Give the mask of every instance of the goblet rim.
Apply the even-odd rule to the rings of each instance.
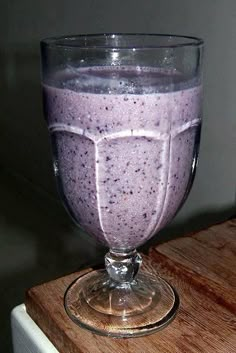
[[[168,49],[191,47],[204,47],[204,40],[199,37],[179,34],[146,33],[117,33],[99,33],[79,34],[75,34],[59,36],[55,36],[42,39],[40,43],[42,47],[48,47],[52,48],[65,49],[98,50],[133,50]],[[111,40],[113,39],[126,39],[128,43],[115,43],[115,41],[111,44],[105,40]],[[96,43],[90,41],[94,39],[96,41],[104,39],[104,43],[94,42]],[[145,44],[147,40],[153,40],[153,43],[149,43]],[[141,39],[138,45],[137,43],[137,39]],[[158,45],[158,39],[161,40]]]

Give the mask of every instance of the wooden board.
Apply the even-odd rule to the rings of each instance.
[[[76,273],[33,288],[27,292],[26,301],[26,307],[29,314],[61,353],[170,353],[234,353],[236,349],[236,256],[236,220],[232,220],[212,227],[190,236],[177,239],[150,250],[149,259],[145,257],[146,267],[152,267],[152,271],[156,271],[173,285],[179,293],[181,303],[179,312],[175,320],[165,329],[149,336],[139,338],[123,339],[114,339],[96,335],[78,327],[68,318],[63,306],[63,296],[67,287],[81,273]]]

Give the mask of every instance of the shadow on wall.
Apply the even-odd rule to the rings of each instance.
[[[167,227],[162,230],[153,238],[149,240],[147,244],[141,249],[146,252],[151,247],[168,241],[179,237],[194,233],[206,228],[214,224],[220,223],[226,220],[231,218],[236,217],[236,207],[229,207],[222,209],[220,208],[203,210],[202,212],[192,216],[186,218],[182,221],[174,221],[170,223]]]
[[[12,353],[11,344],[10,313],[13,307],[23,302],[25,293],[27,289],[40,283],[45,282],[75,271],[81,267],[87,267],[97,262],[102,262],[103,255],[105,250],[88,237],[85,233],[75,227],[66,213],[61,204],[57,203],[54,198],[49,199],[47,193],[36,192],[29,185],[29,183],[23,183],[2,170],[0,173],[0,192],[1,196],[0,211],[0,304],[0,319],[1,345],[0,352]]]
[[[1,115],[0,122],[1,126],[0,151],[0,156],[1,164],[8,169],[26,177],[29,180],[40,186],[45,190],[55,195],[55,184],[53,178],[49,139],[42,111],[42,100],[40,82],[40,58],[39,45],[35,48],[29,47],[9,48],[4,52],[0,53],[0,86],[2,97],[3,107],[1,107]]]

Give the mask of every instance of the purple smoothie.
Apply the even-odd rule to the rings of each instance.
[[[130,249],[138,247],[163,227],[172,219],[182,203],[190,186],[197,154],[197,150],[200,128],[201,87],[196,80],[188,81],[178,74],[165,71],[145,69],[93,67],[89,69],[67,70],[56,75],[44,85],[44,100],[49,129],[52,135],[55,171],[59,182],[59,188],[66,206],[76,222],[80,224],[82,228],[113,249]]]

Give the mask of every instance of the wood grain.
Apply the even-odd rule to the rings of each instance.
[[[113,339],[93,334],[76,326],[68,317],[64,310],[63,303],[64,292],[68,286],[81,273],[76,273],[33,288],[27,292],[26,301],[26,307],[29,314],[49,338],[61,353],[158,353],[231,353],[235,352],[236,343],[235,304],[235,259],[236,237],[236,221],[232,220],[225,223],[217,225],[190,236],[177,239],[150,250],[150,256],[144,259],[144,267],[150,271],[156,271],[173,285],[179,293],[181,304],[179,312],[175,320],[165,329],[149,336],[130,339]]]

